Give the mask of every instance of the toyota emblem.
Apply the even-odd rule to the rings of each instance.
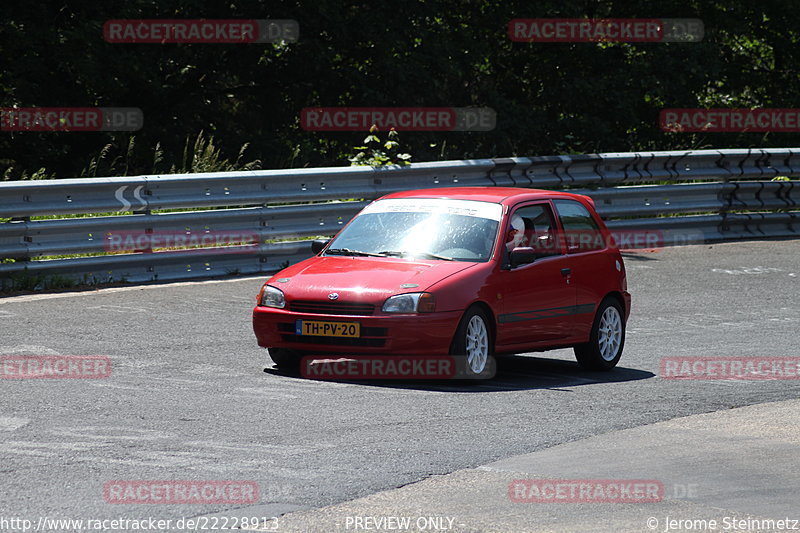
[[[337,300],[339,297],[338,293],[333,292],[335,293],[329,293],[328,298],[330,300]]]

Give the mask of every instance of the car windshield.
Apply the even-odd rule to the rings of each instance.
[[[371,255],[478,262],[488,261],[492,253],[502,212],[502,206],[494,203],[466,200],[416,199],[388,199],[372,203],[335,238],[326,251],[325,255]]]

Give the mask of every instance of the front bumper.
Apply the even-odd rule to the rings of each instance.
[[[448,352],[462,313],[458,311],[419,314],[358,316],[302,313],[262,306],[256,306],[253,311],[253,327],[259,346],[267,348],[283,348],[318,354],[375,354],[398,355],[444,355]],[[357,338],[344,338],[296,335],[294,322],[299,319],[338,322],[357,322],[361,324],[361,336]]]

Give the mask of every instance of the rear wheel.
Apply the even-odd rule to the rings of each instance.
[[[268,350],[270,357],[278,368],[290,370],[299,368],[301,356],[298,352],[290,349],[280,348],[268,348]]]
[[[625,337],[625,326],[622,307],[614,298],[607,298],[600,303],[592,328],[589,342],[575,347],[574,350],[576,358],[581,367],[590,370],[609,370],[617,364],[622,354]]]

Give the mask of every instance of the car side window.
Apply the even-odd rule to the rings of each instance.
[[[597,224],[585,206],[575,200],[553,200],[564,231],[564,238],[569,253],[574,253],[604,249],[606,244]]]
[[[555,219],[549,204],[542,203],[526,206],[516,209],[512,214],[510,219],[512,223],[521,219],[524,226],[521,237],[518,236],[514,241],[509,234],[509,244],[515,245],[514,247],[530,248],[531,258],[537,258],[561,254],[561,249],[557,240]],[[520,230],[510,227],[510,233],[515,233]]]

